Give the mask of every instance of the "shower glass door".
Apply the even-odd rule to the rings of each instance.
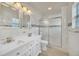
[[[42,34],[42,40],[47,40],[48,42],[48,47],[52,48],[56,47],[54,48],[61,48],[62,46],[62,40],[61,35],[62,37],[61,30],[61,17],[56,18],[50,19],[49,18],[47,26],[44,22],[46,20],[43,20],[40,22],[41,26],[40,27],[40,31]]]

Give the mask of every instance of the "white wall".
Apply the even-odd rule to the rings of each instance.
[[[68,23],[72,22],[72,7],[70,6],[66,6],[62,7],[62,47],[64,51],[68,52],[69,46],[69,38],[68,27]]]
[[[78,30],[74,29],[71,29],[69,32],[69,55],[74,56],[79,56],[79,29]],[[78,32],[76,32],[77,30]]]
[[[74,3],[73,6],[72,10],[73,8],[72,13],[73,11],[72,15],[73,13],[72,18],[72,25],[73,23],[72,27],[69,28],[69,55],[74,56],[79,56],[79,45],[78,47],[79,43],[79,29],[75,27],[75,22],[76,10],[75,8],[77,3]]]

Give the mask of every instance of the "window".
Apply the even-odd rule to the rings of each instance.
[[[73,7],[72,8],[72,28],[79,28],[79,3],[74,3]]]
[[[12,27],[18,27],[19,25],[19,19],[13,18],[12,20],[12,24],[11,22]]]
[[[77,3],[76,8],[76,27],[79,28],[79,3]]]

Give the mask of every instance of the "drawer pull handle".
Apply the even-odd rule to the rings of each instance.
[[[18,53],[17,51],[17,55],[20,55],[19,51]]]

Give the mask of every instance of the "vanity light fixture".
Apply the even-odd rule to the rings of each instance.
[[[29,8],[27,12],[28,15],[32,14],[32,12]]]
[[[22,8],[21,4],[19,3],[15,3],[14,6],[17,10],[18,9]]]
[[[16,3],[17,7],[19,7],[20,9],[21,5],[20,3]]]
[[[48,7],[48,10],[52,10],[52,7]]]
[[[21,3],[17,2],[18,3],[14,3],[14,8],[18,10],[20,10],[26,14],[30,15],[31,13],[32,15],[32,11],[28,8],[22,5]]]
[[[25,12],[27,12],[27,7],[23,7],[22,10]]]

